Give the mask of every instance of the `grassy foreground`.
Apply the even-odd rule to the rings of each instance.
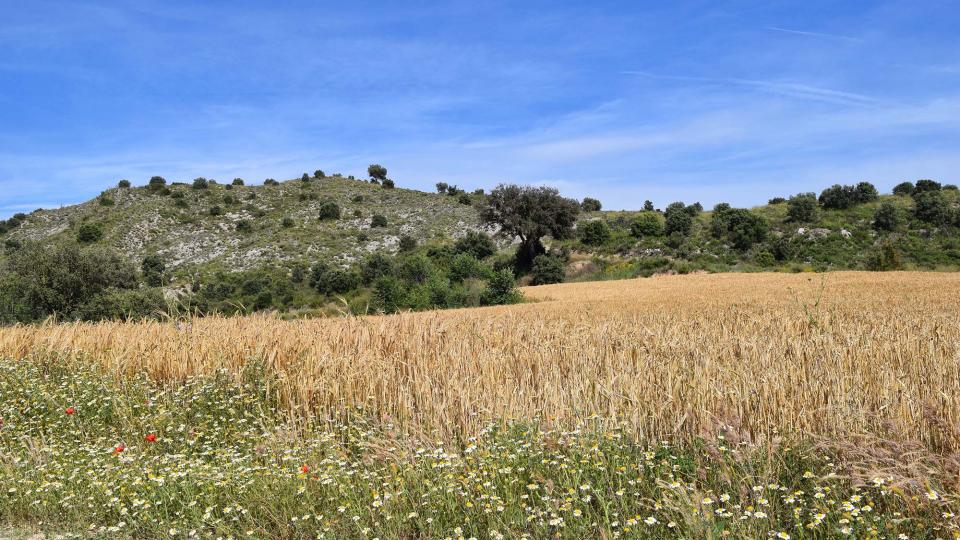
[[[573,431],[538,430],[535,425],[491,424],[474,438],[452,443],[400,437],[387,425],[367,421],[363,409],[353,409],[337,423],[301,422],[277,407],[263,373],[251,368],[239,378],[216,375],[163,386],[138,377],[120,380],[82,363],[53,358],[40,361],[0,363],[0,484],[0,522],[89,537],[178,538],[720,538],[825,538],[849,535],[856,538],[955,538],[954,501],[939,485],[904,485],[893,475],[853,476],[843,457],[827,449],[781,441],[758,445],[717,438],[679,443],[636,441],[626,429],[593,429],[590,421]]]

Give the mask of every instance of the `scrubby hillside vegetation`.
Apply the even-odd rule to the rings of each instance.
[[[0,222],[4,247],[0,260],[0,322],[34,322],[53,315],[63,319],[98,320],[189,313],[245,313],[274,309],[288,316],[348,313],[354,314],[503,304],[520,301],[514,283],[539,285],[571,280],[611,279],[699,271],[792,271],[844,269],[955,269],[960,267],[960,198],[957,187],[928,180],[899,184],[891,195],[882,195],[868,182],[771,199],[768,205],[746,210],[721,203],[708,212],[698,203],[673,202],[661,210],[648,200],[640,211],[603,212],[599,199],[567,199],[551,188],[501,185],[488,194],[438,182],[436,194],[399,189],[381,165],[370,165],[367,180],[315,172],[283,183],[272,179],[253,187],[238,178],[225,185],[202,177],[190,183],[170,183],[158,176],[138,188],[124,180],[89,202],[57,210],[39,210]]]

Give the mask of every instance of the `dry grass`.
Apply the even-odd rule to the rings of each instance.
[[[525,294],[542,302],[515,306],[370,317],[284,322],[267,316],[199,319],[191,323],[73,324],[0,329],[0,355],[21,358],[52,352],[79,354],[123,373],[145,372],[158,379],[178,379],[223,368],[236,372],[250,361],[263,361],[277,378],[276,391],[293,409],[305,408],[320,415],[338,415],[349,405],[363,404],[369,412],[410,432],[450,437],[473,433],[490,418],[541,418],[549,423],[568,423],[594,415],[634,425],[640,434],[655,438],[700,435],[730,426],[739,437],[766,439],[784,432],[831,436],[864,433],[945,450],[960,449],[960,274],[844,272],[825,275],[745,274],[674,276],[615,282],[585,283],[527,288]]]

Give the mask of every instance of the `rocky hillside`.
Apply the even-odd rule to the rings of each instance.
[[[455,197],[387,187],[337,176],[250,186],[209,183],[203,188],[178,183],[156,187],[114,187],[86,203],[50,210],[36,210],[4,235],[7,242],[60,241],[78,238],[85,226],[97,243],[117,249],[137,263],[149,254],[158,254],[175,274],[200,270],[242,270],[266,265],[323,260],[344,266],[377,251],[396,252],[402,236],[409,236],[421,243],[430,239],[460,237],[472,230],[480,230],[475,196]],[[334,202],[340,218],[321,218],[322,212],[330,212]]]

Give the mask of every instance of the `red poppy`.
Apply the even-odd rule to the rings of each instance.
[[[65,414],[69,415],[73,415],[76,411],[75,411],[74,407],[67,407],[65,410]]]
[[[145,436],[145,440],[151,443],[156,442],[157,438],[157,435],[153,433],[150,433]]]
[[[120,443],[115,446],[113,450],[113,454],[119,454],[123,452],[126,448],[125,444],[121,443]]]
[[[305,464],[300,469],[300,471],[304,474],[305,474],[309,473],[310,469],[310,467],[309,466]]]

